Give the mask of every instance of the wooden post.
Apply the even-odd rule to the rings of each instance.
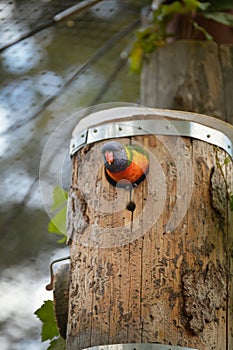
[[[205,114],[216,117],[233,124],[233,45],[219,45],[214,42],[200,41],[178,41],[165,46],[157,50],[145,61],[141,78],[141,101],[142,105],[159,108],[165,108],[196,112]]]
[[[227,162],[232,156],[233,127],[213,118],[187,113],[139,108],[129,109],[117,108],[110,111],[103,111],[91,116],[77,126],[71,145],[73,168],[72,185],[69,192],[68,209],[68,234],[70,238],[71,260],[71,277],[67,334],[67,350],[77,350],[101,345],[131,343],[153,343],[164,344],[159,349],[174,349],[178,345],[182,349],[217,350],[231,350],[233,346],[233,298],[232,277],[233,219],[227,192],[233,189],[232,161]],[[126,145],[141,145],[149,155],[150,166],[147,178],[131,191],[113,186],[106,179],[101,150],[109,138]],[[135,210],[129,208],[129,202],[134,202]]]

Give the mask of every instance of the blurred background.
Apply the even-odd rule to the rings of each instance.
[[[62,186],[67,190],[70,183],[70,171],[71,167],[68,152],[72,129],[83,114],[77,113],[84,108],[99,104],[108,103],[103,108],[117,102],[140,104],[140,75],[132,74],[127,63],[127,56],[135,34],[135,30],[140,24],[141,9],[151,1],[127,0],[113,0],[95,1],[95,5],[58,21],[58,15],[72,6],[82,2],[66,0],[0,0],[0,164],[1,170],[0,193],[0,338],[1,350],[37,350],[46,349],[49,344],[40,341],[41,324],[34,315],[34,311],[41,306],[44,300],[52,299],[52,292],[45,291],[45,286],[49,281],[49,265],[52,260],[69,254],[67,247],[57,244],[58,237],[48,233],[47,226],[50,219],[47,213],[51,205],[53,188],[57,183],[56,176],[62,174]],[[47,198],[41,198],[40,188],[46,193]],[[42,157],[42,171],[39,177],[39,172]]]

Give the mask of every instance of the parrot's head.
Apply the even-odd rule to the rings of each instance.
[[[128,159],[126,151],[124,146],[118,142],[112,141],[113,142],[108,142],[104,145],[102,149],[102,153],[104,161],[104,164],[107,169],[112,172],[118,172],[124,170],[128,167]]]

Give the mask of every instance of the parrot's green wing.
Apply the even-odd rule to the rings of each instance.
[[[130,155],[130,159],[128,160],[132,161],[133,153],[133,151],[135,151],[142,154],[149,160],[149,156],[148,153],[142,146],[138,145],[130,145],[125,147],[128,151],[127,154],[129,153]]]

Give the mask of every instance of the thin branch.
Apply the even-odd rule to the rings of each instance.
[[[53,17],[53,20],[56,22],[60,21],[66,18],[79,13],[86,9],[87,9],[93,6],[98,3],[104,1],[102,0],[84,0],[79,3],[59,13]]]
[[[28,32],[21,35],[17,38],[0,47],[0,52],[2,52],[8,48],[32,36],[43,30],[44,30],[52,26],[58,22],[70,16],[80,13],[88,8],[93,6],[99,2],[104,1],[102,0],[85,0],[80,3],[69,8],[57,14],[50,20],[43,24],[39,25],[38,24],[35,28]]]

